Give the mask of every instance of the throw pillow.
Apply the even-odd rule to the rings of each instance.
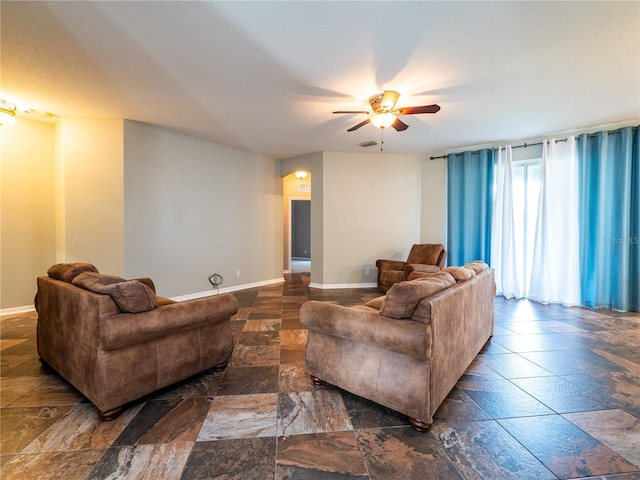
[[[111,296],[121,311],[128,313],[138,313],[151,310],[157,307],[157,301],[154,293],[149,287],[138,281],[134,280],[128,281],[121,277],[90,272],[86,272],[77,276],[72,283],[77,286],[94,292]]]
[[[476,274],[478,274],[490,267],[489,266],[489,265],[482,261],[478,260],[465,264],[464,267],[470,268],[474,270]]]
[[[110,294],[122,312],[133,313],[138,313],[152,310],[158,306],[154,292],[150,288],[138,281],[134,280],[114,284],[109,286],[112,290]]]
[[[450,267],[446,267],[441,271],[451,274],[455,278],[456,282],[459,282],[468,280],[476,275],[476,271],[471,268],[467,267],[460,267],[452,266]]]
[[[97,268],[92,264],[83,262],[76,262],[74,263],[61,263],[51,266],[47,271],[48,276],[54,279],[66,282],[71,283],[74,278],[81,273],[86,272],[98,272]]]
[[[455,279],[449,273],[443,272],[439,272],[424,278],[396,283],[388,291],[384,302],[380,311],[380,314],[390,318],[403,319],[411,318],[419,302],[425,298],[447,288],[455,283]]]
[[[73,279],[72,284],[97,293],[108,294],[108,286],[114,284],[115,284],[127,281],[122,277],[94,272],[83,272]]]

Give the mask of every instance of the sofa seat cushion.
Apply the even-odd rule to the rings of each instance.
[[[392,286],[387,293],[386,298],[380,310],[380,314],[389,318],[402,319],[407,319],[411,318],[418,304],[422,299],[447,288],[456,283],[455,279],[451,274],[444,272],[440,272],[431,274],[427,277],[409,281],[400,282]]]
[[[93,264],[82,262],[77,262],[73,263],[61,263],[51,266],[47,271],[48,276],[56,280],[63,281],[67,283],[71,283],[75,277],[84,272],[93,272],[98,273],[97,269]]]
[[[101,274],[94,272],[83,272],[73,279],[72,283],[77,286],[93,292],[108,295],[114,300],[121,311],[127,313],[138,313],[152,310],[158,306],[155,294],[151,288],[136,280],[127,280],[117,276]]]
[[[375,298],[365,303],[364,305],[368,307],[373,308],[379,311],[381,309],[385,299],[384,295]]]

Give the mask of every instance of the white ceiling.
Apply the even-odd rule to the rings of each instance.
[[[236,148],[280,159],[316,151],[376,151],[378,147],[364,149],[357,144],[370,140],[380,141],[380,131],[369,124],[350,134],[345,130],[367,118],[363,115],[332,115],[332,110],[366,109],[369,96],[389,88],[401,92],[398,107],[436,103],[442,108],[438,114],[401,117],[411,127],[403,132],[385,129],[384,148],[387,153],[431,153],[492,142],[524,139],[570,130],[640,119],[640,2],[440,2],[309,1],[291,2],[182,2],[15,2],[1,1],[1,93],[23,100],[38,110],[65,116],[117,117],[146,122]]]

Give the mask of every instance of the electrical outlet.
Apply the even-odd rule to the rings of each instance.
[[[365,275],[369,275],[370,271],[370,270],[369,268],[365,268]]]
[[[240,277],[240,272],[238,269],[236,272],[236,277]]]

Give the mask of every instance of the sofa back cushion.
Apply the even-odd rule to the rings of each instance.
[[[476,275],[489,268],[489,265],[484,262],[480,260],[476,260],[468,263],[463,267],[469,268],[475,271]]]
[[[97,269],[93,264],[82,262],[77,262],[73,263],[61,263],[51,266],[47,271],[48,276],[56,280],[65,281],[63,282],[71,283],[76,276],[84,272],[93,272],[98,273]]]
[[[452,275],[457,282],[465,281],[468,280],[476,275],[476,271],[471,268],[463,266],[462,267],[456,266],[450,266],[443,269],[442,271],[446,272]]]
[[[93,292],[111,296],[121,311],[128,313],[137,313],[152,310],[158,306],[155,294],[152,289],[140,282],[135,280],[126,280],[121,277],[110,275],[101,274],[94,272],[83,272],[74,278],[72,283],[77,286]]]
[[[427,277],[410,281],[406,281],[394,284],[387,293],[383,304],[380,310],[380,314],[387,317],[398,319],[407,319],[411,318],[418,304],[422,299],[447,288],[456,283],[455,278],[450,274],[445,272],[433,273]]]
[[[444,251],[444,245],[440,244],[414,244],[411,249],[407,259],[407,264],[418,264],[437,265]]]

